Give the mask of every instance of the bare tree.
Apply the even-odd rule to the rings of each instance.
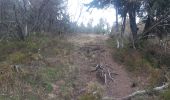
[[[66,5],[66,2],[63,0],[0,0],[0,28],[1,28],[0,32],[5,31],[2,33],[8,33],[12,34],[16,37],[21,40],[25,40],[26,37],[29,36],[30,33],[35,32],[55,32],[57,33],[61,31],[65,31],[66,27],[68,28],[69,26],[69,17],[66,13],[65,9]]]

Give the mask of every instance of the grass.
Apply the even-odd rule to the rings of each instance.
[[[72,44],[68,43],[65,39],[61,39],[54,37],[50,37],[42,35],[34,35],[29,37],[24,41],[13,40],[7,41],[1,41],[0,44],[1,48],[0,49],[0,84],[1,84],[0,88],[0,92],[1,94],[5,94],[4,96],[0,95],[0,99],[11,100],[20,100],[24,99],[33,100],[38,100],[47,99],[49,94],[54,92],[54,88],[53,85],[58,83],[57,82],[61,80],[65,82],[71,81],[69,82],[73,83],[74,79],[68,79],[70,78],[74,78],[74,72],[70,71],[69,66],[73,64],[69,57],[71,53],[74,48]],[[62,99],[65,98],[69,99],[72,95],[73,91],[72,86],[72,84],[68,83],[63,84],[65,85],[59,84],[60,90],[59,88],[60,93],[58,98]],[[55,59],[61,58],[56,62],[58,63],[47,65],[43,60],[47,58],[57,58]],[[16,72],[13,67],[10,66],[12,65],[21,65],[22,72]],[[39,54],[40,52],[41,56]]]
[[[83,95],[78,99],[81,100],[101,100],[97,98],[93,95],[89,93],[88,95],[88,93]]]
[[[99,84],[95,82],[89,82],[87,85],[87,89],[85,94],[84,92],[84,94],[80,96],[78,100],[102,100],[103,92],[103,87]]]
[[[21,52],[13,52],[15,53],[11,53],[8,58],[11,63],[15,64],[19,63],[23,63],[27,58],[28,55],[25,54]]]
[[[160,99],[165,100],[170,100],[170,89],[169,89],[160,95]]]
[[[160,68],[161,65],[159,65],[160,63],[160,56],[163,55],[159,53],[161,53],[161,50],[160,50],[158,45],[157,44],[153,44],[149,42],[151,41],[147,41],[140,43],[137,50],[133,49],[129,43],[129,42],[126,43],[124,47],[125,48],[116,49],[114,45],[116,45],[116,43],[115,39],[109,39],[108,41],[108,45],[113,48],[115,52],[113,52],[113,58],[116,58],[114,59],[121,63],[125,63],[125,65],[134,66],[140,67],[140,66],[142,62],[152,67],[156,68]],[[161,60],[164,62],[169,62],[167,61]],[[136,64],[134,63],[138,63],[138,65]],[[166,55],[165,58],[167,57]],[[129,59],[130,58],[132,59]]]
[[[125,44],[124,48],[120,48],[118,49],[114,46],[116,46],[116,39],[113,38],[108,40],[108,45],[112,50],[113,54],[112,52],[113,59],[126,68],[126,70],[133,74],[135,76],[146,76],[149,80],[149,87],[159,86],[163,83],[161,82],[165,82],[164,73],[163,75],[164,71],[160,68],[164,67],[168,67],[170,66],[169,55],[170,53],[165,52],[161,49],[160,48],[157,43],[153,42],[156,40],[152,40],[144,41],[138,44],[138,48],[136,50],[132,48],[128,41]]]

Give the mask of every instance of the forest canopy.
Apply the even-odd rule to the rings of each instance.
[[[139,17],[141,21],[145,24],[145,26],[142,33],[143,34],[143,38],[147,39],[147,38],[151,33],[156,35],[161,38],[165,35],[169,35],[167,34],[170,33],[169,27],[170,21],[170,0],[94,0],[88,4],[85,5],[89,7],[90,8],[97,8],[101,9],[107,7],[111,5],[113,5],[116,10],[116,20],[117,32],[118,30],[118,16],[119,14],[122,18],[122,23],[121,34],[123,34],[125,29],[126,21],[127,17],[128,17],[133,38],[133,39],[135,43],[138,39],[138,29],[136,21],[136,18]]]

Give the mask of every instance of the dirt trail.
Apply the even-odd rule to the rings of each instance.
[[[126,96],[132,93],[134,90],[135,89],[131,88],[132,82],[131,78],[128,75],[125,69],[121,66],[116,63],[112,58],[110,50],[106,45],[106,41],[108,38],[108,36],[91,34],[87,35],[88,34],[80,34],[82,35],[77,35],[70,38],[69,37],[69,41],[73,43],[76,47],[76,49],[73,55],[74,63],[75,66],[79,69],[78,80],[83,83],[96,82],[101,83],[104,88],[104,95],[106,96],[110,96],[116,98],[118,98]],[[114,81],[109,81],[107,85],[103,84],[96,78],[96,74],[94,73],[89,72],[95,68],[93,67],[97,65],[98,64],[104,65],[108,65],[110,66],[112,70],[110,71],[119,75],[114,76]]]

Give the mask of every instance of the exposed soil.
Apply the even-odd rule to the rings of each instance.
[[[116,98],[118,98],[126,96],[130,94],[136,90],[132,87],[133,82],[131,78],[123,67],[115,62],[112,58],[111,51],[107,46],[106,41],[108,38],[109,37],[104,35],[88,34],[90,35],[84,34],[86,35],[82,34],[81,35],[77,35],[70,37],[72,38],[67,39],[76,46],[75,49],[74,53],[72,54],[74,65],[74,66],[78,68],[78,81],[80,81],[80,83],[86,84],[90,82],[97,82],[103,86],[104,88],[104,96],[110,96]],[[97,64],[104,65],[106,65],[110,67],[110,71],[117,74],[117,75],[114,76],[114,80],[113,81],[111,80],[107,82],[107,85],[103,83],[100,79],[98,79],[95,72],[91,72],[95,67]],[[78,91],[82,91],[83,87],[84,86],[81,86],[77,88],[80,90]]]

